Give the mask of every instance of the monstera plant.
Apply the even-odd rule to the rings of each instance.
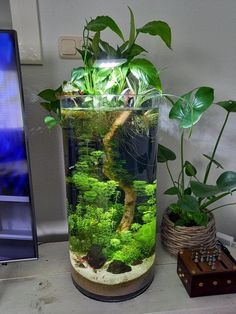
[[[169,162],[176,159],[175,153],[163,145],[159,145],[158,158],[159,162],[165,163],[172,182],[173,186],[166,190],[164,194],[177,196],[177,202],[169,205],[169,210],[179,218],[175,221],[176,225],[184,225],[186,226],[194,224],[199,225],[206,225],[208,221],[208,214],[216,209],[234,204],[236,203],[225,204],[218,206],[212,207],[216,202],[236,191],[236,172],[230,171],[223,172],[217,179],[215,184],[208,184],[209,175],[213,165],[219,168],[223,168],[219,161],[215,160],[216,152],[221,138],[230,114],[236,111],[236,101],[224,101],[216,103],[227,112],[224,120],[211,155],[203,154],[208,161],[202,181],[198,176],[197,168],[189,161],[184,159],[184,130],[190,128],[191,133],[193,127],[198,121],[204,112],[213,102],[213,90],[210,88],[202,87],[197,90],[191,100],[191,93],[184,95],[173,105],[169,115],[170,119],[177,119],[182,130],[181,135],[181,159],[180,172],[177,180],[174,180],[169,167]]]
[[[168,206],[168,210],[164,217],[162,227],[162,238],[164,246],[172,253],[176,254],[179,247],[204,244],[204,241],[213,245],[215,240],[215,227],[212,221],[213,217],[212,212],[217,209],[236,204],[235,202],[217,204],[220,200],[236,191],[236,172],[227,170],[223,171],[223,167],[221,163],[215,159],[217,150],[230,114],[236,111],[236,101],[231,100],[219,102],[216,105],[222,108],[225,112],[225,116],[219,133],[212,151],[210,155],[204,153],[202,156],[208,160],[203,178],[198,177],[198,168],[185,158],[184,139],[184,135],[187,129],[190,137],[195,125],[207,109],[213,104],[214,96],[213,89],[208,87],[201,87],[182,96],[173,106],[169,113],[169,118],[177,120],[181,131],[180,150],[180,172],[176,179],[173,176],[169,164],[176,159],[176,154],[171,150],[163,145],[159,145],[158,152],[158,161],[165,164],[172,183],[172,186],[165,191],[166,195],[176,196],[176,202],[172,203]],[[176,245],[169,238],[170,227],[179,236],[183,231],[195,242],[186,243],[186,237]],[[222,169],[222,172],[214,183],[208,184],[209,176],[213,166]],[[191,229],[185,230],[184,227],[193,227],[194,235],[190,231]],[[210,219],[213,224],[207,229]],[[206,238],[201,237],[206,230]],[[211,232],[212,238],[208,238]],[[199,240],[195,238],[200,235]]]

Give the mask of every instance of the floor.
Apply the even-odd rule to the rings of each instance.
[[[189,297],[176,274],[176,259],[171,256],[158,247],[157,254],[156,273],[154,281],[146,292],[132,300],[118,303],[105,303],[92,300],[83,295],[76,289],[72,283],[70,275],[70,266],[68,256],[68,242],[59,242],[57,243],[43,244],[39,246],[39,260],[33,261],[13,263],[6,266],[0,266],[0,314],[7,314],[78,314],[135,314],[227,314],[236,314],[236,294],[230,294],[206,297],[190,298]],[[236,257],[236,250],[234,249],[233,255]]]

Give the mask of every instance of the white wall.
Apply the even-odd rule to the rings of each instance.
[[[12,26],[11,19],[10,9],[9,0],[0,0],[0,29],[11,29]]]
[[[78,0],[39,0],[39,10],[41,30],[43,57],[43,66],[23,66],[23,80],[26,98],[27,120],[31,131],[30,135],[33,181],[35,193],[36,214],[38,225],[39,235],[60,234],[66,234],[65,191],[63,177],[63,166],[61,134],[59,129],[48,132],[42,121],[45,114],[35,101],[35,94],[42,89],[50,87],[56,87],[64,80],[68,78],[72,67],[77,65],[79,61],[63,60],[58,56],[57,45],[57,38],[62,35],[81,35],[85,19],[99,15],[110,15],[115,19],[128,35],[129,19],[127,4],[133,9],[136,19],[137,26],[142,26],[148,21],[156,19],[162,19],[171,25],[173,33],[173,51],[169,51],[160,41],[150,37],[146,38],[142,37],[141,42],[150,53],[151,60],[163,70],[162,75],[164,90],[171,93],[179,94],[201,85],[209,85],[216,89],[216,102],[225,99],[236,99],[235,83],[236,79],[236,0],[131,0],[125,1],[109,0],[84,1]],[[187,145],[187,152],[189,159],[198,164],[202,165],[199,161],[200,152],[209,153],[223,117],[222,111],[212,108],[199,125],[193,136],[194,145]],[[236,152],[236,139],[235,132],[236,115],[232,116],[217,158],[224,162],[226,170],[236,170],[235,156]],[[218,230],[236,236],[236,206],[220,210],[216,213]],[[170,185],[164,166],[159,166],[159,211],[161,214],[171,200],[161,193]],[[168,134],[171,128],[162,123],[162,129],[160,133],[160,141],[175,150],[177,143],[176,138]],[[111,36],[107,33],[107,41]]]

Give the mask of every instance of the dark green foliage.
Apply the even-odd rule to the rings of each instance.
[[[114,101],[109,98],[104,97],[104,95],[123,95],[128,92],[141,95],[134,99],[133,107],[140,108],[143,102],[152,97],[153,93],[157,94],[162,92],[161,82],[159,72],[153,63],[144,56],[139,56],[144,52],[148,52],[136,42],[140,33],[159,37],[170,49],[171,47],[171,30],[168,24],[162,21],[151,21],[147,23],[142,27],[136,29],[134,15],[131,9],[128,7],[130,15],[130,27],[129,38],[125,39],[121,29],[115,21],[109,16],[99,16],[86,22],[83,32],[83,44],[81,49],[77,49],[81,55],[83,60],[83,66],[72,69],[70,81],[64,82],[57,90],[47,89],[38,94],[44,100],[41,104],[50,114],[50,118],[45,119],[45,123],[51,128],[57,124],[63,122],[61,118],[59,97],[67,95],[68,99],[75,101],[71,106],[81,106],[80,102],[73,96],[78,95],[87,95],[83,104],[87,108],[96,109],[97,105],[90,96],[93,95],[102,95],[103,97],[100,107],[106,108],[113,107],[124,107],[124,99]],[[102,37],[104,30],[109,30],[119,37],[118,40],[121,41],[116,48],[112,47],[110,43],[106,42]],[[117,65],[112,68],[104,68],[100,67],[96,64],[98,60],[108,61],[111,59],[117,59],[122,60],[121,64]]]
[[[228,112],[236,112],[236,101],[230,100],[226,101],[219,102],[216,104],[223,108]]]
[[[197,170],[192,163],[184,159],[184,131],[182,131],[180,152],[181,150],[181,169],[176,181],[173,177],[168,162],[176,158],[175,154],[168,148],[161,145],[158,150],[158,162],[165,162],[169,174],[172,182],[173,186],[165,191],[165,195],[177,195],[177,201],[169,206],[169,210],[170,216],[175,217],[175,224],[184,226],[201,225],[206,226],[208,222],[209,213],[216,209],[231,205],[235,205],[235,202],[208,208],[214,203],[236,191],[236,172],[232,171],[225,171],[220,175],[214,184],[207,184],[212,164],[219,168],[223,169],[223,167],[215,158],[216,152],[230,114],[236,112],[236,101],[229,100],[216,103],[227,112],[223,123],[215,143],[212,153],[209,155],[203,154],[208,160],[203,179],[197,178]],[[169,115],[170,119],[177,119],[181,128],[192,128],[199,120],[206,110],[210,107],[213,102],[214,92],[212,88],[206,87],[200,87],[193,95],[193,91],[184,95],[175,103],[174,103]]]
[[[117,185],[114,181],[110,181],[102,182],[90,176],[80,172],[75,171],[70,181],[80,190],[79,197],[79,204],[75,213],[69,211],[69,221],[70,241],[71,249],[77,252],[84,253],[88,251],[93,245],[97,245],[101,246],[107,259],[112,260],[119,260],[128,264],[132,264],[145,258],[153,254],[155,249],[156,203],[156,182],[149,184],[144,181],[134,181],[134,185],[137,189],[138,194],[143,196],[145,201],[137,207],[137,212],[141,218],[140,223],[134,222],[129,231],[117,232],[117,227],[125,207],[119,202],[120,196]],[[77,164],[76,168],[80,170],[81,164]]]
[[[103,152],[99,150],[97,151],[94,150],[87,155],[85,151],[81,157],[81,161],[77,162],[73,175],[66,180],[77,188],[79,205],[77,205],[76,213],[70,212],[69,215],[69,229],[72,240],[71,244],[72,250],[78,250],[81,252],[85,252],[90,249],[92,245],[99,245],[103,247],[107,246],[110,242],[113,233],[115,232],[124,210],[123,204],[119,203],[120,197],[120,192],[118,188],[118,184],[113,180],[102,181],[98,179],[99,175],[99,164],[103,156]],[[72,237],[76,235],[77,241]]]
[[[141,252],[141,247],[139,243],[133,239],[127,244],[124,244],[121,249],[117,251],[113,254],[112,259],[121,261],[128,264],[131,264],[136,261],[141,259],[142,260],[144,256],[143,255]]]
[[[119,260],[125,262],[123,263],[132,264],[137,261],[141,260],[150,256],[154,253],[156,240],[156,220],[154,217],[151,222],[146,224],[140,225],[135,222],[135,228],[130,227],[132,231],[125,231],[115,235],[117,237],[110,240],[110,245],[105,249],[105,253],[109,259],[114,260]]]
[[[98,112],[93,110],[89,111],[84,111],[62,110],[62,121],[61,121],[63,128],[67,128],[73,130],[73,134],[75,138],[79,138],[81,142],[81,145],[89,147],[91,143],[92,139],[104,136],[108,131],[110,125],[114,118],[111,114],[100,111]],[[78,122],[79,119],[79,124]]]
[[[143,26],[142,28],[137,29],[137,32],[146,33],[147,33],[154,36],[157,35],[161,37],[161,38],[170,49],[171,47],[171,30],[169,26],[165,22],[161,21],[151,21]]]
[[[40,92],[38,96],[42,98],[43,102],[40,103],[42,107],[48,111],[50,115],[51,116],[46,116],[44,119],[45,124],[47,125],[49,129],[51,129],[60,123],[61,116],[60,103],[58,96],[62,91],[61,85],[60,87],[55,90],[51,89],[47,89],[45,90]]]
[[[131,226],[131,231],[127,231],[122,233],[118,235],[116,239],[112,239],[113,246],[111,245],[108,249],[107,254],[111,259],[120,260],[126,263],[131,264],[135,263],[137,261],[141,260],[150,256],[154,253],[155,249],[156,239],[156,220],[154,217],[150,222],[142,225],[134,224],[138,227],[136,231]]]
[[[116,23],[111,17],[107,16],[99,16],[94,19],[90,19],[92,20],[84,27],[88,30],[95,32],[99,32],[107,28],[107,27],[111,29],[114,33],[115,32],[123,41],[124,39],[122,32],[119,27]]]
[[[94,245],[99,245],[104,248],[110,244],[110,240],[113,236],[116,230],[117,224],[117,217],[118,215],[116,207],[112,207],[106,210],[106,209],[88,205],[83,208],[79,204],[75,213],[70,215],[69,216],[69,229],[72,242],[70,242],[72,250],[78,251],[82,253],[86,252]],[[73,238],[76,237],[77,241]]]
[[[197,172],[196,168],[188,161],[185,161],[184,167],[185,169],[185,174],[190,177],[192,177],[196,176]]]
[[[160,144],[158,146],[158,151],[157,158],[158,162],[163,163],[161,162],[166,162],[170,160],[175,160],[176,158],[176,156],[174,152],[168,148]]]
[[[154,253],[156,240],[156,181],[152,184],[148,184],[147,182],[139,180],[134,181],[134,186],[138,195],[144,197],[144,201],[137,207],[137,220],[140,216],[140,223],[134,222],[131,226],[130,230],[115,234],[113,239],[111,239],[110,244],[105,251],[106,254],[109,259],[121,260],[125,263],[132,264],[150,256]]]
[[[137,195],[143,197],[143,201],[141,202],[137,208],[137,220],[139,221],[141,217],[141,222],[144,223],[148,223],[152,221],[156,216],[156,181],[152,184],[148,184],[144,181],[134,181],[134,187],[136,191]]]
[[[134,234],[134,239],[135,239],[138,244],[139,242],[141,254],[144,256],[149,256],[153,254],[155,249],[156,237],[156,221],[154,217],[151,221],[141,226],[137,232],[135,233]]]
[[[180,199],[177,203],[170,204],[168,208],[172,211],[170,212],[177,214],[179,218],[175,223],[177,225],[183,226],[202,225],[206,226],[208,222],[208,216],[206,212],[200,210],[200,207],[197,199],[194,197],[190,195],[186,195]]]
[[[124,138],[123,129],[118,129],[116,134],[110,142],[112,162],[109,166],[114,180],[111,180],[104,176],[103,169],[106,157],[102,140],[103,135],[97,133],[100,121],[104,123],[108,129],[113,122],[115,113],[99,114],[92,118],[82,112],[76,117],[74,122],[71,118],[73,124],[75,136],[78,144],[78,161],[73,167],[70,174],[67,178],[67,182],[73,187],[76,194],[75,204],[69,204],[68,214],[71,250],[81,255],[84,255],[95,246],[99,246],[108,261],[119,260],[130,265],[139,262],[143,259],[148,257],[154,253],[155,245],[156,204],[156,182],[150,183],[140,180],[134,180],[128,170],[125,160],[122,160],[120,147]],[[124,204],[124,193],[118,182],[123,182],[132,186],[137,194],[138,199],[133,222],[127,231],[117,231],[125,209]],[[71,209],[76,206],[75,212]],[[77,122],[82,118],[82,123]],[[130,117],[132,122],[133,116]]]
[[[198,122],[205,111],[212,105],[214,98],[214,90],[209,87],[199,87],[193,95],[193,91],[181,96],[177,102],[173,106],[169,114],[170,119],[177,119],[181,128],[185,129],[186,128],[191,128]]]

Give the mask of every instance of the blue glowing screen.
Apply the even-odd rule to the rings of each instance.
[[[5,33],[0,33],[0,112],[0,195],[26,196],[29,194],[28,187],[28,175],[25,150],[23,126],[21,107],[21,100],[18,79],[18,74],[16,70],[16,61],[14,55],[15,49],[11,34]]]
[[[21,80],[20,79],[18,49],[15,31],[0,31],[0,261],[7,260],[15,260],[35,257],[36,252],[34,244],[34,237],[32,207],[30,193],[29,170],[27,159],[22,108]]]

